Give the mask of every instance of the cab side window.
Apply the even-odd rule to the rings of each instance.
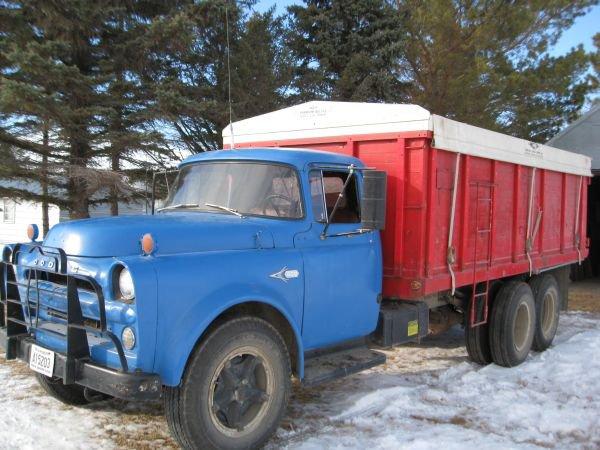
[[[320,222],[326,222],[328,216],[330,217],[340,193],[342,192],[344,184],[349,176],[349,172],[339,171],[312,170],[310,174],[310,184],[313,212],[316,220]],[[343,196],[340,200],[339,204],[331,223],[360,223],[360,208],[357,184],[356,175],[352,174]]]
[[[312,208],[314,217],[317,222],[326,222],[327,218],[324,205],[323,189],[322,176],[320,170],[314,170],[309,173],[309,178],[311,201]]]

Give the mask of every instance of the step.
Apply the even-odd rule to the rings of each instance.
[[[311,386],[347,376],[370,368],[385,363],[387,357],[382,353],[374,351],[364,346],[362,346],[335,352],[319,355],[306,360],[305,365],[303,384]]]

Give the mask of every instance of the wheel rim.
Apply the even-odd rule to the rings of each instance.
[[[531,328],[531,315],[528,304],[523,302],[519,306],[516,313],[513,330],[514,344],[517,351],[520,352],[524,349],[527,343]]]
[[[265,357],[258,349],[251,347],[240,348],[225,356],[215,371],[211,381],[209,395],[209,409],[212,422],[224,435],[237,438],[250,433],[257,428],[266,415],[273,398],[273,370]]]
[[[542,311],[541,330],[544,336],[544,337],[548,337],[552,332],[554,325],[556,310],[556,303],[557,297],[555,291],[550,290],[545,293],[543,298]]]

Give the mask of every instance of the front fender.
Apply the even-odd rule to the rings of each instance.
[[[160,374],[165,385],[174,386],[179,384],[191,353],[204,332],[217,317],[233,306],[248,302],[258,302],[271,306],[282,314],[293,329],[298,345],[298,358],[299,376],[303,376],[303,348],[301,335],[304,280],[300,255],[292,250],[261,250],[245,252],[220,252],[209,255],[183,255],[158,261],[157,270],[159,277],[159,301],[157,348],[154,371]],[[300,277],[284,282],[269,275],[279,271],[284,267],[299,269]]]
[[[297,344],[299,376],[303,378],[303,366],[304,362],[302,342],[300,332],[288,312],[280,308],[281,302],[269,298],[267,292],[260,296],[255,295],[251,296],[243,295],[243,286],[236,286],[240,296],[223,303],[223,297],[215,292],[215,297],[203,300],[202,304],[197,304],[191,314],[201,314],[205,307],[212,310],[212,314],[199,323],[194,323],[192,316],[183,319],[176,329],[183,331],[181,333],[173,334],[166,343],[166,348],[177,348],[177,351],[164,353],[157,371],[162,374],[163,383],[170,386],[174,386],[180,383],[187,362],[201,336],[215,319],[228,309],[237,305],[249,302],[257,302],[271,306],[279,311],[289,323],[294,332]],[[226,291],[231,295],[232,286]],[[184,333],[183,330],[190,330]]]

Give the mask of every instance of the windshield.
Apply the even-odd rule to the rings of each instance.
[[[300,197],[299,181],[295,170],[288,166],[273,164],[242,162],[208,162],[183,166],[164,205],[164,210],[189,209],[216,212],[286,218],[302,218],[302,212]]]

